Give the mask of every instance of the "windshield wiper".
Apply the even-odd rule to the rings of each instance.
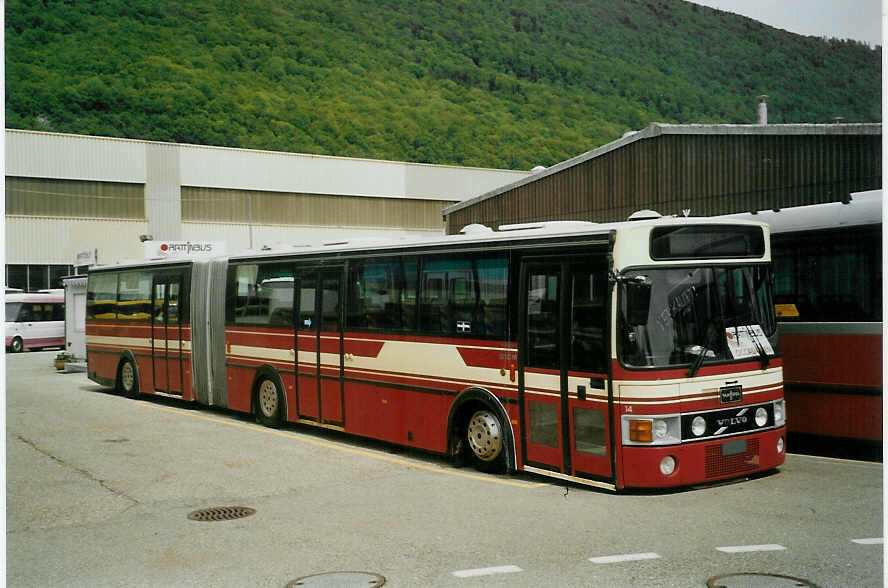
[[[747,327],[747,332],[750,336],[755,346],[758,353],[762,370],[769,366],[770,362],[769,356],[754,330],[752,327]]]
[[[697,356],[694,361],[691,365],[687,373],[688,378],[694,377],[701,367],[705,357],[705,354],[709,349],[708,345],[704,345],[702,349],[700,355]]]
[[[749,295],[751,310],[750,316],[759,326],[764,325],[758,304],[756,302],[754,285],[748,268],[743,274],[747,289],[749,290]],[[770,362],[769,356],[751,324],[747,330],[755,346],[760,358],[761,368],[764,369],[769,366]]]
[[[719,333],[715,330],[710,336],[702,347],[699,354],[689,368],[687,373],[687,377],[694,377],[701,367],[705,359],[706,355],[714,346]]]

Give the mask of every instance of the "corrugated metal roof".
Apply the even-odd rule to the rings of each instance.
[[[453,205],[443,210],[443,214],[447,215],[474,205],[514,189],[537,181],[545,177],[553,175],[636,142],[664,135],[739,135],[762,136],[802,135],[881,135],[883,126],[879,123],[840,124],[789,124],[767,125],[736,125],[730,124],[708,125],[699,124],[681,125],[655,123],[640,131],[627,133],[621,138],[518,180],[510,184],[496,188],[488,192]]]

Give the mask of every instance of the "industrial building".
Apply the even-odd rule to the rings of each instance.
[[[443,231],[442,208],[523,178],[530,172],[421,164],[238,149],[6,129],[5,138],[5,213],[6,286],[30,290],[59,286],[58,278],[71,273],[74,265],[145,258],[145,242],[184,242],[221,244],[227,252],[359,238],[440,235]]]
[[[764,125],[672,125],[656,123],[639,132],[628,133],[620,139],[476,197],[452,205],[444,210],[448,234],[458,233],[464,226],[476,223],[492,227],[517,223],[565,220],[609,221],[624,220],[634,212],[649,208],[663,214],[710,216],[847,200],[849,194],[882,188],[882,124]]]

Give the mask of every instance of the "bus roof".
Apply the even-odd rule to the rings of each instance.
[[[89,272],[115,271],[148,267],[159,267],[208,263],[215,259],[244,260],[257,260],[287,257],[308,257],[367,252],[396,254],[400,251],[414,251],[418,249],[447,250],[451,248],[463,249],[496,244],[512,245],[534,243],[544,244],[548,242],[560,245],[584,242],[591,240],[606,244],[612,231],[619,233],[626,231],[636,232],[643,227],[709,225],[766,225],[758,218],[740,219],[662,216],[657,218],[606,223],[596,223],[585,221],[547,221],[532,223],[502,225],[495,229],[477,224],[464,227],[460,234],[429,237],[415,237],[396,239],[355,239],[259,250],[248,250],[216,257],[182,258],[123,262],[111,265],[91,266]]]
[[[231,260],[287,256],[309,256],[328,253],[344,253],[365,251],[394,252],[418,248],[445,249],[452,247],[462,248],[466,246],[500,243],[506,244],[519,242],[552,241],[561,244],[573,238],[598,238],[605,243],[612,231],[636,230],[642,227],[734,224],[741,225],[763,225],[758,219],[727,219],[671,217],[609,223],[595,223],[584,221],[551,221],[498,226],[497,230],[481,225],[468,225],[458,234],[438,237],[381,241],[377,240],[366,240],[340,241],[316,245],[264,251],[247,251],[228,256]]]
[[[882,189],[864,192],[852,193],[848,203],[836,202],[787,208],[775,211],[771,210],[720,216],[715,218],[726,220],[755,220],[769,224],[772,234],[786,233],[880,224],[882,219]]]

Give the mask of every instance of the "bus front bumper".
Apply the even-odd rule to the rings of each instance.
[[[632,488],[676,487],[702,484],[745,476],[774,469],[784,462],[786,453],[786,427],[753,434],[666,446],[650,447],[631,446],[622,448],[623,475],[620,486]],[[672,473],[663,473],[669,470],[669,456],[674,464]]]

